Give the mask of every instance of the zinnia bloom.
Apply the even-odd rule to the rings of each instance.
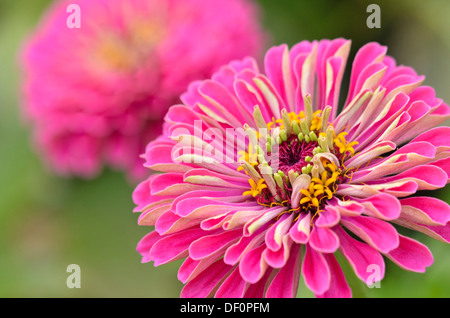
[[[164,173],[153,175],[139,185],[134,192],[135,210],[141,212],[138,224],[153,226],[155,230],[144,237],[136,247],[145,262],[154,261],[155,267],[185,257],[178,273],[179,280],[185,284],[181,297],[296,297],[300,275],[317,297],[350,297],[352,293],[334,253],[339,251],[364,283],[371,284],[382,279],[385,273],[385,257],[406,270],[422,272],[433,263],[433,256],[425,245],[398,232],[393,224],[419,231],[444,242],[450,241],[450,209],[448,204],[436,198],[413,195],[418,191],[442,188],[448,183],[450,168],[450,127],[434,127],[450,117],[449,106],[436,97],[433,88],[421,85],[424,79],[409,67],[397,65],[393,58],[386,55],[387,47],[370,42],[358,51],[352,64],[347,97],[339,112],[340,88],[350,48],[350,41],[342,39],[298,43],[290,49],[285,45],[271,48],[265,56],[263,72],[251,58],[233,62],[223,67],[209,80],[194,82],[182,97],[183,104],[171,107],[165,118],[165,134],[147,146],[145,157],[147,167]]]
[[[56,2],[45,15],[40,26],[28,40],[24,49],[22,61],[24,71],[25,111],[32,124],[38,149],[46,159],[51,169],[63,175],[95,176],[105,164],[117,169],[126,170],[132,177],[142,177],[147,172],[140,157],[149,141],[161,134],[163,118],[169,107],[179,101],[179,95],[186,90],[191,81],[210,77],[221,66],[229,61],[259,54],[266,37],[258,21],[258,8],[251,2],[244,0],[70,0]],[[78,5],[80,28],[72,28],[77,17],[72,5]]]

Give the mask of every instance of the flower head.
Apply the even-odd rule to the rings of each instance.
[[[432,197],[414,195],[418,191],[442,188],[448,183],[450,170],[450,127],[434,127],[450,117],[449,107],[436,97],[433,88],[421,85],[424,78],[409,67],[396,65],[394,59],[386,55],[387,48],[376,43],[368,43],[357,52],[352,65],[347,99],[339,112],[340,87],[350,48],[350,41],[343,39],[299,43],[289,50],[286,45],[270,48],[265,57],[264,72],[260,71],[254,60],[248,58],[222,67],[211,79],[193,83],[182,97],[183,104],[172,106],[167,114],[164,134],[146,147],[146,167],[165,173],[152,176],[138,186],[134,192],[135,210],[140,212],[139,225],[154,225],[155,229],[142,239],[137,248],[145,262],[154,261],[156,266],[185,257],[177,276],[185,285],[181,295],[185,297],[295,297],[300,275],[317,297],[349,297],[353,294],[333,253],[339,250],[361,280],[369,285],[373,266],[378,269],[377,281],[383,278],[385,271],[384,256],[406,270],[422,272],[434,262],[429,249],[418,241],[398,233],[393,224],[419,231],[445,242],[449,242],[450,207],[447,203]]]
[[[222,65],[233,59],[260,54],[265,36],[258,22],[257,7],[247,0],[70,0],[58,2],[47,12],[41,24],[27,42],[22,57],[25,80],[25,111],[32,124],[38,147],[47,160],[51,169],[65,175],[94,176],[106,164],[114,168],[124,170],[134,177],[140,177],[145,173],[140,156],[147,143],[161,133],[163,117],[169,107],[176,102],[191,81],[208,77]],[[69,5],[78,5],[80,29],[69,25],[74,18],[68,10]]]

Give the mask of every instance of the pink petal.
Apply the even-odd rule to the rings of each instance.
[[[201,260],[194,260],[188,256],[180,267],[178,273],[178,279],[184,284],[190,281],[196,277],[205,270],[207,270],[210,266],[210,265],[214,263],[221,258],[222,255],[219,253]]]
[[[228,212],[235,210],[244,210],[254,206],[254,203],[232,203],[222,202],[210,199],[204,198],[188,198],[178,202],[176,206],[176,214],[182,217],[195,218],[203,218],[217,216],[222,214]]]
[[[334,213],[339,215],[339,221],[341,216],[356,216],[361,215],[364,209],[364,206],[355,200],[356,199],[351,198],[348,200],[344,201],[340,200],[335,197],[327,203],[329,203],[329,204],[326,208],[326,210],[334,210]]]
[[[160,195],[159,193],[168,188],[176,184],[182,183],[183,181],[183,175],[179,173],[165,173],[163,174],[155,175],[155,176],[152,180],[150,186],[151,191],[151,195]],[[177,193],[173,193],[175,194],[166,194],[169,195],[177,195]]]
[[[155,175],[153,175],[146,180],[140,183],[133,192],[132,196],[133,202],[137,205],[133,211],[135,212],[139,212],[153,208],[157,206],[170,200],[173,197],[159,196],[151,196],[150,184],[155,177]]]
[[[184,174],[184,181],[186,182],[198,184],[203,184],[215,186],[223,186],[228,188],[244,189],[248,189],[248,178],[243,176],[238,177],[230,176],[219,173],[206,169],[201,168],[199,169],[192,169]],[[206,182],[201,182],[203,178]]]
[[[230,231],[226,231],[216,234],[210,235],[206,235],[194,241],[189,247],[189,255],[192,259],[196,260],[204,258],[209,256],[212,254],[222,250],[226,248],[235,242],[240,238],[242,234],[242,229]]]
[[[200,262],[199,260],[193,260],[192,258],[188,257],[187,257],[179,268],[177,278],[184,284],[188,281],[193,272],[195,271],[198,266]]]
[[[179,172],[181,173],[189,171],[191,168],[189,164],[179,163],[175,163],[172,158],[172,150],[174,149],[174,145],[156,145],[156,146],[148,148],[145,153],[145,162],[144,166],[151,169],[156,171],[167,172]]]
[[[291,65],[289,57],[289,50],[287,45],[281,45],[270,48],[267,52],[264,59],[265,71],[267,76],[274,86],[274,88],[278,91],[289,111],[293,111],[294,103],[294,98],[293,81],[291,71]]]
[[[230,265],[234,265],[241,260],[242,257],[249,251],[264,242],[265,228],[261,228],[251,236],[243,236],[239,241],[228,248],[224,255],[224,262]]]
[[[155,207],[142,213],[141,214],[138,219],[138,224],[141,225],[145,225],[150,226],[155,225],[156,222],[160,216],[170,210],[171,205],[170,202],[172,200],[169,200],[169,204],[164,204],[160,206]]]
[[[315,67],[317,52],[317,42],[315,41],[311,43],[307,41],[303,41],[291,47],[291,58],[295,84],[297,88],[295,94],[295,110],[298,114],[302,110],[304,110],[304,97],[308,94],[313,98],[314,94],[315,74]]]
[[[374,264],[378,266],[380,270],[379,280],[383,280],[385,269],[385,264],[383,258],[380,253],[370,246],[364,243],[358,241],[349,236],[339,225],[333,229],[338,234],[340,242],[340,251],[348,261],[358,277],[367,284],[371,274],[368,270],[370,265]]]
[[[335,209],[328,206],[326,206],[324,211],[320,213],[318,218],[315,222],[315,226],[320,227],[332,227],[339,223],[340,219],[340,215],[338,211]]]
[[[352,70],[350,80],[350,84],[349,93],[347,98],[347,102],[350,102],[356,94],[356,84],[358,79],[365,68],[372,63],[381,62],[387,51],[387,47],[379,45],[378,43],[372,42],[368,43],[359,49],[354,59],[352,66]]]
[[[310,235],[310,230],[311,226],[310,223],[311,217],[310,213],[306,214],[302,214],[297,221],[291,228],[289,232],[290,235],[293,241],[299,244],[305,244],[308,242]]]
[[[450,222],[443,226],[432,226],[420,224],[415,223],[403,218],[398,218],[400,219],[395,220],[395,223],[408,228],[421,232],[435,239],[446,243],[450,243]]]
[[[174,213],[170,210],[160,215],[155,224],[155,229],[158,233],[162,235],[166,235],[174,233],[196,226],[200,223],[200,219],[196,219],[182,218]]]
[[[220,215],[205,219],[200,223],[200,227],[204,230],[210,230],[217,229],[223,226],[224,223],[232,217],[233,213],[233,211],[226,213]]]
[[[398,247],[399,241],[398,234],[395,228],[390,224],[384,221],[374,218],[366,216],[356,216],[354,217],[342,217],[341,224],[343,225],[366,242],[381,252],[386,253]]]
[[[265,213],[255,217],[255,218],[245,224],[244,229],[244,235],[247,236],[251,235],[255,231],[261,227],[266,225],[276,217],[280,214],[286,210],[286,207],[274,207],[265,210]]]
[[[339,247],[339,240],[338,236],[334,232],[334,231],[329,228],[325,228],[314,226],[309,240],[309,245],[313,248],[318,252],[323,253],[334,253]]]
[[[288,231],[290,229],[293,217],[293,214],[286,214],[288,213],[282,215],[278,221],[270,227],[266,234],[265,241],[268,248],[274,251],[276,251],[280,249],[282,245],[282,241],[283,237]]]
[[[207,106],[213,110],[217,115],[224,116],[221,114],[227,114],[226,119],[232,127],[242,127],[245,122],[247,122],[247,118],[242,114],[243,108],[239,103],[225,87],[217,82],[210,80],[205,80],[199,87],[199,92],[208,102]]]
[[[409,180],[407,181],[403,181],[398,184],[390,184],[382,185],[384,184],[379,185],[379,189],[383,190],[387,193],[397,197],[404,197],[416,193],[417,189],[418,191],[419,186],[415,181]]]
[[[425,272],[425,269],[433,264],[433,257],[429,249],[424,245],[410,238],[400,235],[400,242],[399,246],[395,249],[389,252],[386,256],[398,265],[404,269],[416,272]]]
[[[171,234],[164,236],[157,242],[153,246],[150,251],[149,258],[154,261],[154,265],[157,266],[182,258],[186,257],[188,254],[188,249],[190,244],[195,240],[204,235],[208,232],[206,232],[198,228],[186,230],[177,233]]]
[[[330,286],[331,276],[330,270],[328,264],[325,259],[322,253],[316,252],[310,245],[306,245],[306,249],[302,268],[302,272],[305,282],[306,286],[316,294],[322,294],[328,290]]]
[[[399,217],[401,212],[401,205],[398,199],[395,197],[386,193],[381,193],[370,197],[364,200],[359,200],[357,201],[362,202],[365,208],[364,212],[371,216],[385,220],[391,220],[395,219]]]
[[[317,100],[315,101],[315,105],[320,105],[322,108],[326,106],[328,101],[332,101],[333,112],[330,118],[334,119],[337,109],[334,104],[337,102],[337,97],[339,93],[342,77],[349,51],[351,42],[342,38],[338,38],[333,40],[321,40],[318,45],[316,68],[317,82]],[[328,71],[332,69],[332,74]]]
[[[192,280],[185,285],[181,292],[180,297],[185,298],[204,298],[209,296],[213,294],[218,283],[231,271],[232,267],[223,263],[223,261],[219,260]]]
[[[262,298],[264,297],[267,286],[270,285],[270,281],[274,278],[273,277],[274,270],[273,270],[269,268],[264,275],[257,283],[249,285],[244,295],[244,298]]]
[[[316,295],[317,298],[352,298],[352,292],[345,278],[345,276],[338,262],[333,254],[325,254],[324,256],[328,264],[331,274],[330,288],[324,293],[320,295]]]
[[[253,109],[255,105],[259,105],[264,119],[267,121],[271,121],[271,117],[272,115],[266,101],[265,100],[254,86],[253,84],[248,83],[243,80],[239,79],[235,81],[234,86],[235,91],[241,103],[248,109]],[[253,121],[248,124],[250,125]]]
[[[402,207],[402,218],[405,218],[413,222],[431,226],[446,225],[450,220],[450,207],[447,203],[436,198],[428,197],[413,197],[400,200]]]
[[[249,285],[240,275],[239,268],[235,268],[233,271],[220,286],[215,295],[216,298],[241,298],[244,296],[245,292]]]
[[[417,142],[413,143],[409,143],[381,161],[375,163],[368,168],[364,168],[353,174],[352,182],[360,183],[378,179],[385,176],[402,172],[415,166],[419,166],[428,162],[434,158],[436,153],[436,149],[432,144],[425,142]]]
[[[423,141],[428,142],[432,144],[437,148],[438,148],[438,151],[449,150],[450,148],[450,127],[436,127],[425,132],[418,136],[410,142],[418,142]]]
[[[273,86],[273,85],[267,77],[261,74],[255,76],[253,80],[258,87],[258,90],[261,95],[265,99],[268,106],[269,114],[277,119],[281,119],[281,108],[285,108],[283,104],[282,100],[277,90]]]
[[[283,236],[281,248],[276,251],[274,251],[268,248],[264,251],[263,256],[268,265],[274,268],[281,268],[285,266],[288,260],[291,247],[291,246],[293,242],[288,233],[287,235]]]
[[[375,182],[369,182],[369,184],[379,184],[393,182],[408,181],[412,181],[416,182],[419,186],[418,190],[432,190],[446,186],[447,178],[448,178],[446,173],[440,167],[425,165],[417,166],[395,176],[379,179]]]
[[[445,172],[446,172],[448,179],[447,178],[447,183],[449,183],[450,181],[450,158],[445,158],[431,163],[429,164],[438,167],[444,171]],[[445,154],[444,152],[443,156]]]
[[[301,261],[301,245],[297,244],[294,244],[291,249],[289,258],[285,266],[283,266],[274,278],[267,290],[266,295],[267,298],[293,298],[296,296],[297,292],[300,275]]]
[[[240,273],[243,279],[251,284],[254,284],[260,280],[263,276],[267,268],[267,264],[262,256],[263,253],[266,248],[265,244],[261,244],[261,245],[253,249],[246,253],[240,262],[239,267]]]
[[[150,256],[149,258],[149,253],[152,247],[161,237],[157,232],[153,231],[148,234],[141,239],[138,244],[136,250],[143,256],[142,261],[142,263],[145,263],[151,261]]]

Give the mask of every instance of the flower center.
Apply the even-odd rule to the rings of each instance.
[[[279,146],[279,168],[283,173],[287,175],[290,170],[300,173],[302,172],[302,168],[306,167],[313,156],[313,151],[318,145],[317,141],[306,142],[305,140],[300,141],[297,136],[291,135],[286,142],[282,142]]]
[[[130,22],[123,34],[117,35],[118,34],[103,33],[99,35],[98,43],[92,46],[96,48],[94,55],[96,65],[118,72],[123,72],[134,71],[143,62],[148,58],[149,54],[154,48],[157,43],[163,38],[165,30],[161,24],[156,21],[151,20],[147,21],[139,19]]]
[[[353,148],[358,142],[348,143],[345,138],[346,131],[336,135],[332,124],[328,122],[332,107],[327,107],[322,111],[313,112],[309,95],[305,99],[305,111],[298,114],[288,113],[284,108],[281,113],[282,118],[266,123],[259,108],[255,106],[254,119],[260,131],[257,131],[245,124],[244,128],[250,140],[246,151],[240,151],[240,166],[237,170],[244,170],[249,177],[250,190],[244,192],[243,196],[253,197],[259,204],[271,207],[275,205],[287,206],[290,212],[319,212],[327,200],[331,199],[338,188],[338,184],[348,177],[343,161],[349,156],[353,156],[355,152]]]

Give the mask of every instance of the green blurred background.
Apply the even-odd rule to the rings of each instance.
[[[133,205],[131,198],[133,188],[121,173],[106,170],[99,178],[91,181],[59,178],[47,172],[30,143],[30,131],[20,117],[20,70],[17,63],[17,54],[25,37],[34,27],[50,1],[46,0],[0,0],[0,239],[0,297],[178,297],[182,286],[176,275],[180,261],[157,268],[150,264],[140,264],[140,255],[134,250],[137,243],[150,229],[137,226],[137,215],[132,213]],[[342,37],[353,39],[351,59],[357,48],[370,41],[376,41],[389,46],[388,54],[394,56],[398,63],[414,67],[418,73],[427,76],[425,84],[435,87],[438,96],[450,103],[450,0],[354,1],[319,0],[313,1],[285,0],[259,0],[264,25],[272,35],[272,44],[287,43],[291,45],[303,40]],[[386,277],[381,283],[381,288],[370,289],[356,278],[348,266],[344,266],[355,297],[450,297],[450,247],[424,235],[403,231],[429,246],[436,261],[424,275],[401,270],[388,260]],[[381,6],[381,29],[368,29],[366,7],[373,2]],[[78,264],[81,268],[81,289],[69,289],[66,285],[68,264]],[[445,201],[450,202],[450,187],[433,193]],[[312,297],[302,282],[298,297]]]

